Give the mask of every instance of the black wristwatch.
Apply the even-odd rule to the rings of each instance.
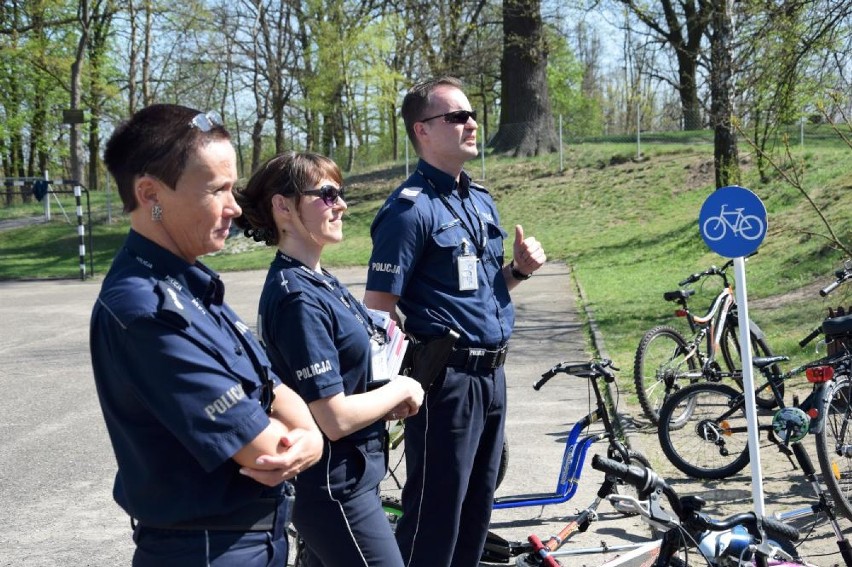
[[[514,259],[510,263],[511,274],[513,278],[519,281],[524,281],[529,279],[533,274],[524,274],[517,270],[514,265]]]

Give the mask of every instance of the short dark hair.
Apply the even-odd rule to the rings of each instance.
[[[463,85],[461,80],[457,78],[449,76],[444,76],[430,79],[417,83],[409,90],[405,96],[402,104],[401,113],[405,126],[407,134],[413,145],[415,150],[419,150],[418,145],[414,131],[414,124],[422,119],[427,109],[431,106],[432,100],[431,96],[434,90],[440,86],[449,86],[457,88],[461,91]]]
[[[234,219],[235,224],[243,230],[246,236],[271,246],[279,243],[280,235],[272,215],[272,197],[277,194],[296,197],[297,203],[304,191],[311,189],[323,179],[329,179],[342,186],[342,172],[338,165],[328,157],[313,152],[296,152],[290,151],[270,158],[253,173],[245,188],[239,189],[235,192],[235,198],[242,211],[242,215]]]
[[[125,212],[133,212],[137,205],[134,189],[134,178],[146,174],[150,174],[174,189],[186,166],[190,153],[202,145],[214,140],[230,140],[230,133],[221,124],[211,124],[211,128],[206,131],[192,125],[193,120],[204,113],[198,110],[174,104],[154,104],[139,110],[117,128],[107,141],[104,153],[104,162],[116,182]]]

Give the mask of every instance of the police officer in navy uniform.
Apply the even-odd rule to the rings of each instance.
[[[369,267],[365,302],[368,306],[393,312],[397,306],[405,318],[405,330],[423,344],[455,330],[460,336],[445,371],[431,385],[418,415],[406,419],[405,446],[407,479],[402,493],[403,513],[396,534],[406,566],[429,567],[442,566],[469,567],[478,565],[487,533],[500,458],[506,410],[506,387],[503,367],[514,322],[514,313],[509,291],[543,265],[546,256],[536,238],[524,238],[523,229],[516,225],[511,262],[504,262],[503,243],[507,235],[501,227],[492,197],[463,171],[463,164],[477,155],[476,116],[457,79],[444,77],[417,84],[406,95],[401,110],[409,137],[420,158],[415,172],[388,198],[373,222],[371,232],[374,247]]]
[[[389,377],[373,360],[389,343],[380,318],[368,311],[333,275],[320,266],[323,247],[342,241],[343,214],[346,210],[341,171],[333,161],[319,154],[291,152],[272,158],[258,169],[236,199],[245,213],[238,223],[255,239],[277,247],[259,302],[259,328],[273,366],[283,380],[303,397],[326,439],[321,462],[293,480],[298,491],[292,521],[306,545],[305,563],[309,566],[340,567],[401,567],[402,557],[380,503],[379,485],[387,470],[387,436],[383,419],[400,419],[417,413],[424,396],[419,382],[406,376]]]
[[[106,145],[105,161],[116,183],[132,227],[104,280],[91,317],[90,346],[97,392],[118,465],[114,488],[115,501],[133,518],[135,546],[134,567],[257,566],[285,565],[288,552],[286,527],[293,488],[287,481],[319,460],[323,441],[304,402],[272,372],[266,354],[245,324],[224,301],[224,285],[216,274],[197,260],[199,256],[222,249],[233,219],[241,213],[231,192],[237,179],[235,153],[219,116],[176,105],[154,105],[138,111],[115,131]]]

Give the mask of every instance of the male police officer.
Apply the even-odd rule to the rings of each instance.
[[[426,567],[445,566],[469,567],[477,565],[486,539],[503,439],[506,388],[503,367],[515,317],[509,291],[543,265],[546,256],[536,238],[524,238],[522,226],[516,226],[512,261],[504,265],[503,240],[507,235],[500,225],[493,198],[463,171],[463,163],[477,155],[475,114],[457,79],[445,77],[418,84],[406,94],[401,111],[408,134],[421,159],[414,174],[389,197],[372,224],[373,252],[369,267],[365,304],[394,314],[397,305],[405,317],[405,330],[423,344],[454,330],[461,335],[445,369],[430,388],[419,414],[406,420],[406,456],[407,478],[402,496],[404,513],[396,531],[405,565]]]

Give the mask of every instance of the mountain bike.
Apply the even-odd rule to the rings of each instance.
[[[701,511],[704,501],[694,496],[677,499],[673,491],[651,469],[638,469],[631,471],[620,463],[608,463],[596,456],[591,463],[594,468],[623,479],[637,486],[641,497],[648,497],[648,502],[640,502],[628,496],[614,495],[607,498],[612,501],[620,501],[621,508],[635,506],[643,518],[665,532],[658,545],[652,542],[615,560],[605,563],[605,567],[617,567],[663,565],[684,565],[686,557],[672,555],[685,545],[693,544],[701,556],[700,564],[724,566],[741,565],[764,565],[775,555],[781,563],[770,561],[770,565],[804,564],[792,544],[797,539],[783,522],[805,517],[814,517],[814,524],[824,516],[833,530],[839,554],[845,566],[852,567],[852,546],[844,535],[834,512],[834,507],[820,483],[812,462],[801,441],[807,433],[808,421],[802,419],[802,412],[781,410],[776,421],[776,432],[782,444],[789,447],[807,482],[812,488],[816,498],[816,504],[758,519],[756,531],[752,523],[755,519],[754,514],[734,515],[716,528],[731,527],[733,517],[745,518],[752,528],[743,530],[747,524],[729,531],[716,533],[704,523],[709,520]],[[659,506],[660,495],[667,496],[675,517]],[[677,500],[682,506],[678,512]]]
[[[823,428],[816,437],[816,449],[825,484],[835,503],[847,518],[852,519],[852,371],[849,366],[838,372],[826,395],[828,404],[825,413]],[[822,324],[820,329],[825,336],[825,342],[828,346],[829,355],[851,357],[852,351],[852,307],[845,314],[828,318]],[[842,284],[852,280],[852,260],[841,269],[835,272],[836,280],[820,291],[821,296],[826,296]],[[829,315],[837,315],[833,311]]]
[[[839,526],[832,507],[818,481],[815,470],[801,442],[790,440],[802,437],[802,422],[795,418],[781,419],[779,435],[789,444],[805,476],[817,495],[817,503],[809,507],[759,518],[753,512],[736,514],[721,521],[713,520],[703,512],[704,500],[696,496],[679,497],[672,487],[650,469],[637,468],[610,461],[597,455],[592,459],[592,467],[636,486],[643,500],[624,495],[612,495],[607,499],[623,508],[632,508],[647,522],[663,533],[662,538],[639,545],[624,546],[627,552],[612,560],[603,563],[600,567],[626,567],[679,566],[689,565],[689,553],[698,556],[697,564],[718,567],[776,565],[781,566],[810,565],[800,557],[793,543],[799,538],[798,531],[784,522],[797,518],[825,515],[835,534],[837,547],[844,565],[852,567],[852,547]],[[580,550],[549,552],[534,535],[529,537],[534,546],[534,560],[520,565],[560,565],[554,557],[600,552],[599,548]]]
[[[852,519],[852,435],[849,431],[852,393],[852,316],[827,318],[820,327],[799,343],[803,346],[821,334],[825,335],[824,343],[836,345],[829,355],[809,362],[763,384],[757,389],[762,391],[768,388],[775,394],[782,409],[774,415],[772,424],[759,424],[759,431],[768,431],[770,440],[786,453],[777,436],[778,421],[784,413],[794,413],[797,406],[805,423],[804,432],[816,435],[816,449],[823,478],[836,506],[847,518]],[[658,435],[661,446],[668,459],[680,470],[690,476],[703,479],[719,479],[728,477],[742,470],[749,461],[744,394],[724,384],[701,383],[688,386],[673,394],[661,408]],[[785,408],[777,390],[778,383],[803,372],[814,387],[803,403],[795,403],[793,408]],[[837,272],[837,281],[827,287],[829,291],[852,278],[852,265]],[[787,357],[754,358],[754,365],[763,368]]]
[[[676,303],[680,307],[674,312],[677,316],[686,318],[693,337],[688,340],[676,329],[668,325],[654,327],[645,333],[639,343],[634,360],[634,381],[639,401],[645,415],[654,424],[659,423],[659,410],[670,396],[684,386],[703,380],[717,382],[730,377],[742,390],[742,366],[740,353],[739,328],[734,291],[726,272],[734,264],[731,259],[720,268],[713,266],[702,272],[691,275],[679,283],[680,289],[664,293],[664,300]],[[722,283],[722,288],[705,314],[700,316],[689,310],[688,299],[695,294],[695,289],[683,287],[709,277],[718,277]],[[772,351],[766,343],[764,332],[753,321],[749,321],[752,352],[759,357],[772,357]],[[758,405],[771,409],[777,402],[774,395],[758,396]],[[778,366],[771,365],[763,369],[767,376],[780,375]],[[783,398],[783,384],[779,390]]]
[[[682,497],[663,479],[652,470],[639,468],[608,460],[597,455],[592,459],[592,467],[621,479],[635,486],[647,501],[641,501],[632,497],[616,496],[609,498],[621,500],[621,506],[632,506],[644,519],[663,532],[662,539],[649,543],[635,552],[602,564],[608,567],[641,565],[651,567],[688,565],[690,552],[699,556],[699,564],[713,567],[785,565],[807,565],[798,555],[793,543],[799,539],[798,530],[772,517],[758,518],[754,512],[740,513],[721,520],[714,520],[701,511],[705,503],[702,498],[692,495]],[[841,550],[847,566],[852,565],[846,540]]]

